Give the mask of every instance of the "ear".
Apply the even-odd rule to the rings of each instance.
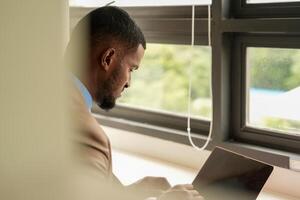
[[[99,65],[102,66],[105,71],[108,71],[112,63],[113,59],[115,59],[116,50],[113,48],[109,48],[102,54],[103,55],[99,57],[98,62]]]

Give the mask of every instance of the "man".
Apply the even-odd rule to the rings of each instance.
[[[105,110],[112,109],[115,105],[116,99],[120,97],[123,91],[130,86],[131,73],[138,69],[146,48],[146,44],[144,36],[140,29],[130,17],[127,13],[118,7],[102,7],[91,12],[80,21],[73,31],[67,52],[68,60],[68,65],[72,66],[73,80],[76,86],[72,93],[72,108],[79,134],[77,140],[81,146],[82,157],[95,167],[102,180],[107,184],[114,183],[124,190],[131,193],[137,193],[141,199],[155,196],[160,200],[173,199],[184,199],[193,200],[202,199],[196,190],[190,185],[179,185],[172,188],[165,178],[157,177],[147,177],[127,187],[121,185],[117,178],[113,175],[112,170],[111,149],[109,140],[103,130],[92,116],[90,112],[93,100],[100,107]]]

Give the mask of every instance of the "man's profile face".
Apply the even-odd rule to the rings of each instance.
[[[121,97],[121,93],[130,86],[131,77],[131,73],[135,70],[137,70],[144,55],[144,48],[140,44],[135,51],[131,51],[127,53],[121,58],[116,59],[112,65],[113,68],[111,74],[103,84],[97,88],[96,95],[96,104],[103,109],[108,110],[114,107],[116,102],[117,98]]]

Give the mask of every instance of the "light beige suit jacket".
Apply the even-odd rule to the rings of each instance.
[[[75,139],[76,143],[76,149],[79,149],[78,153],[81,160],[88,166],[88,170],[92,170],[96,177],[101,179],[98,188],[101,192],[101,199],[114,200],[120,200],[118,199],[127,200],[134,200],[136,199],[141,200],[140,195],[136,192],[129,191],[125,189],[125,188],[112,172],[112,164],[111,147],[109,139],[99,124],[87,108],[82,95],[78,89],[74,85],[71,88],[71,101],[70,105],[71,111],[71,118],[74,124]]]
[[[97,170],[104,180],[109,181],[116,179],[113,175],[112,170],[112,166],[111,147],[109,139],[103,130],[95,119],[90,112],[85,104],[83,96],[77,88],[73,86],[71,89],[71,118],[75,129],[76,137],[76,143],[80,145],[78,145],[83,160],[87,163],[92,166]]]

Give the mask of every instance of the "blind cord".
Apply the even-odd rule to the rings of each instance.
[[[213,119],[211,119],[210,127],[208,136],[206,140],[204,145],[201,147],[197,147],[199,146],[195,145],[192,139],[191,132],[191,127],[190,123],[191,115],[191,102],[192,82],[192,68],[190,64],[189,69],[189,80],[188,99],[188,111],[187,124],[187,128],[188,138],[191,145],[191,146],[200,151],[204,150],[208,145],[208,144],[211,139],[212,132],[213,126]],[[211,5],[208,5],[208,46],[211,47]],[[194,45],[194,34],[195,14],[195,5],[193,5],[192,8],[192,21],[191,40],[191,46],[193,49]],[[213,102],[212,83],[212,77],[211,80],[210,95],[212,100]],[[211,106],[211,111],[213,114],[213,106]]]
[[[115,3],[115,1],[112,1],[108,3],[104,6],[109,6]]]

